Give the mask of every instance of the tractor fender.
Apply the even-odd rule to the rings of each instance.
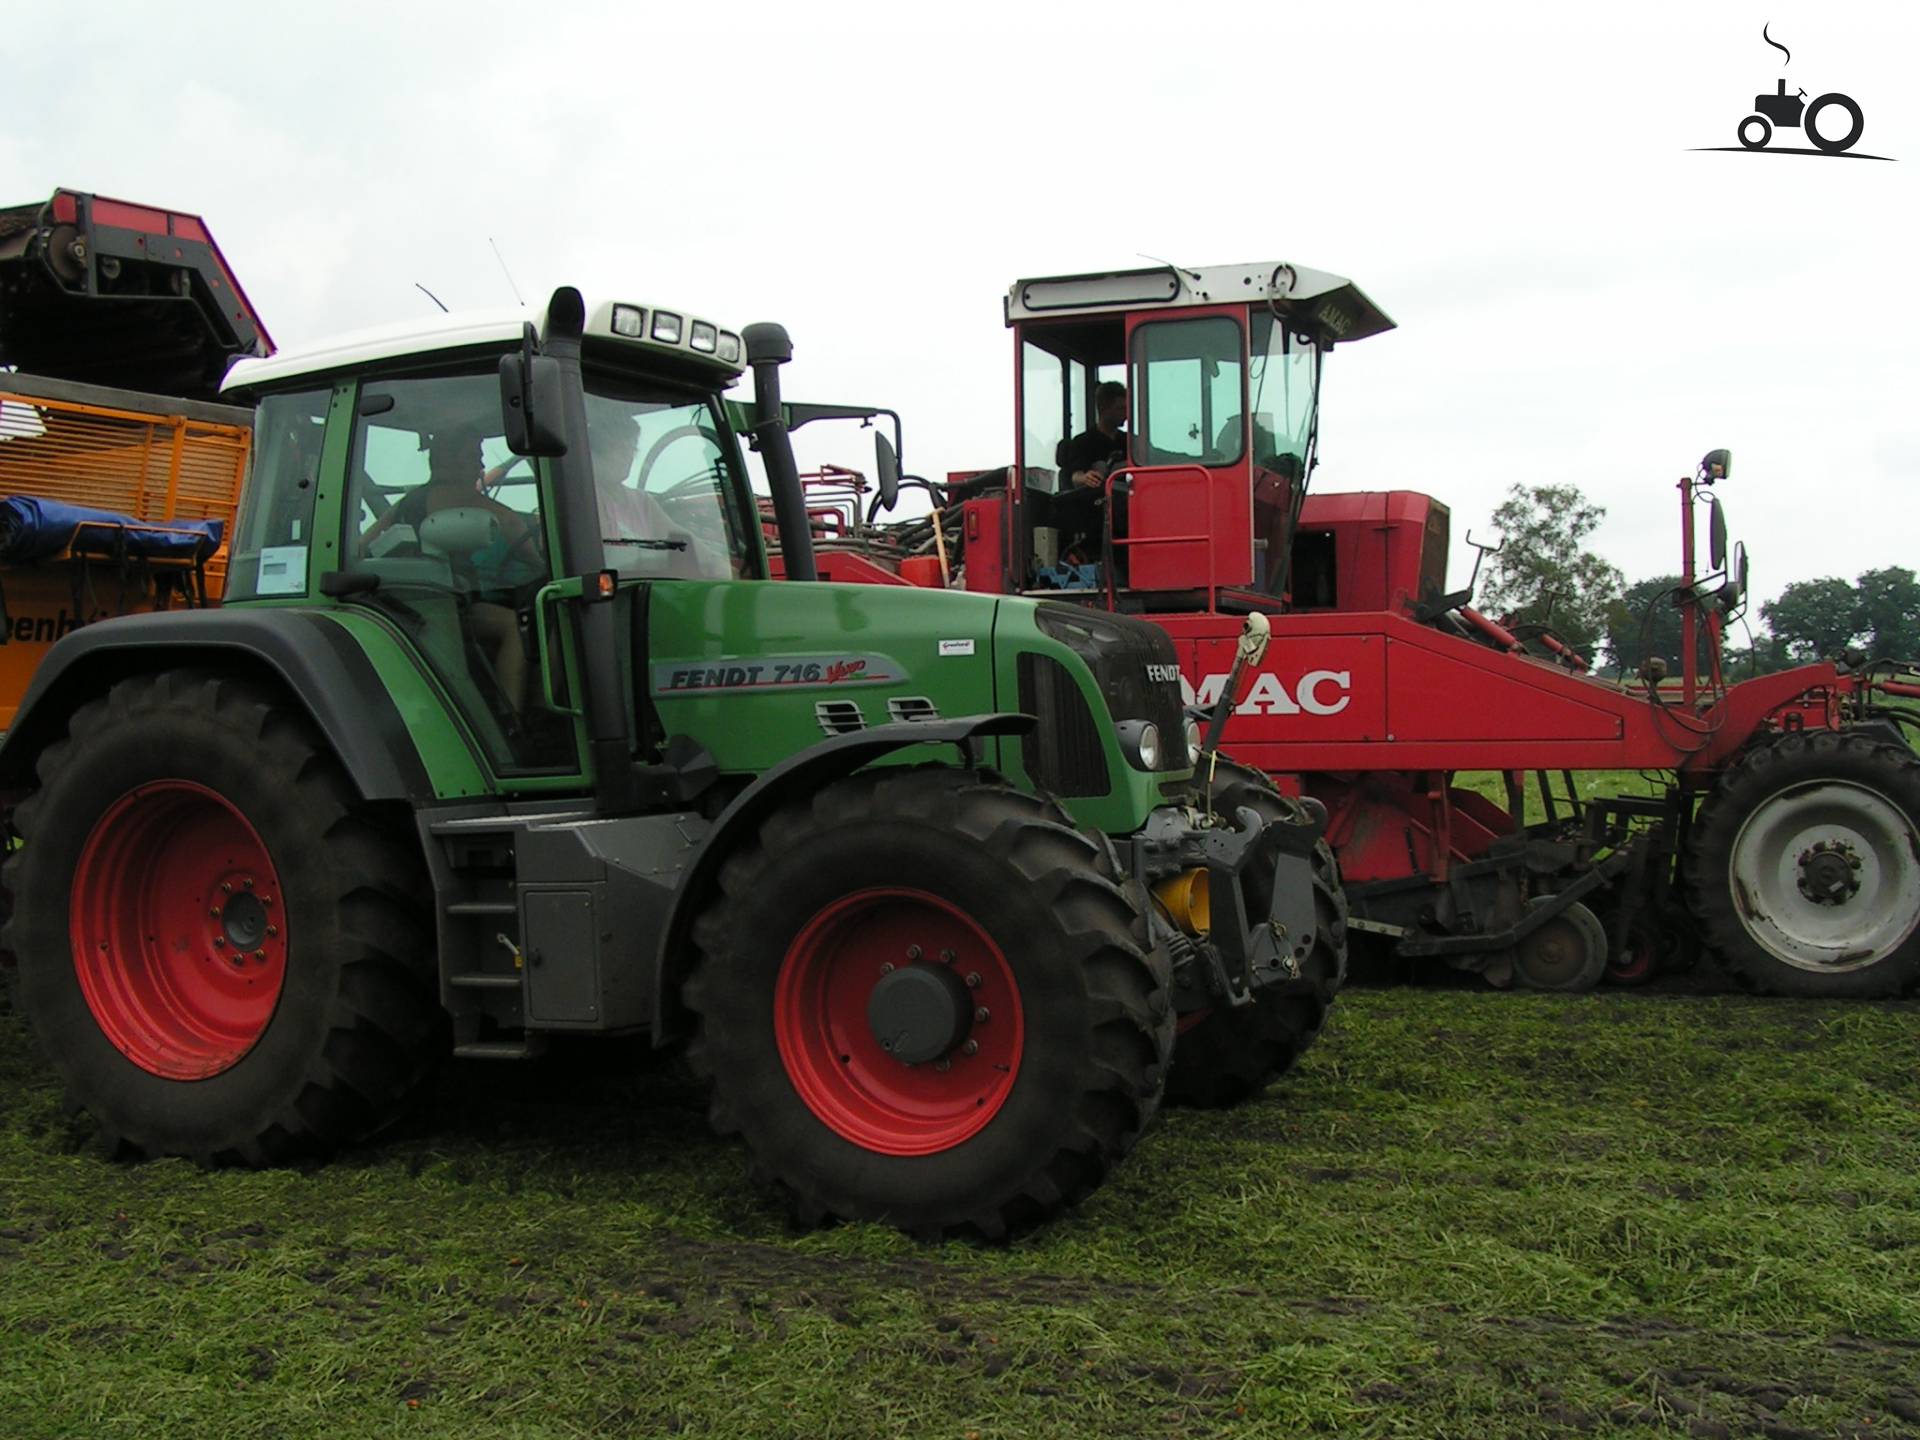
[[[431,799],[431,781],[407,727],[367,655],[344,628],[316,614],[278,607],[256,610],[238,608],[141,613],[94,622],[58,640],[37,669],[0,749],[0,790],[17,792],[31,786],[38,753],[64,735],[67,716],[80,704],[129,675],[186,667],[202,667],[277,682],[317,725],[365,800]]]
[[[676,988],[688,969],[691,927],[715,888],[721,863],[738,843],[754,834],[763,820],[777,809],[846,776],[887,755],[915,745],[951,745],[959,748],[970,765],[975,759],[974,742],[985,738],[1028,733],[1037,723],[1033,716],[1006,711],[934,721],[896,722],[834,736],[782,760],[755,779],[717,817],[687,869],[664,928],[654,970],[655,1043],[664,1044],[679,1031]]]

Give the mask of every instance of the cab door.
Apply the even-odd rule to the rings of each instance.
[[[496,373],[477,368],[470,372],[398,374],[361,380],[354,405],[343,522],[341,569],[372,582],[353,598],[387,616],[436,682],[483,761],[505,789],[548,788],[581,783],[579,721],[568,703],[569,626],[550,626],[551,608],[537,603],[553,576],[549,491],[543,465],[512,455],[505,440]]]
[[[1127,339],[1132,475],[1126,536],[1130,570],[1128,588],[1163,591],[1248,586],[1254,577],[1251,495],[1246,440],[1244,309],[1221,306],[1182,310],[1173,315],[1136,312],[1127,318]]]

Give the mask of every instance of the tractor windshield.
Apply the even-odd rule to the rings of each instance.
[[[1314,342],[1289,331],[1269,313],[1255,313],[1250,326],[1249,403],[1253,419],[1253,459],[1256,465],[1292,479],[1306,474],[1317,404],[1319,356]]]
[[[586,404],[601,533],[606,547],[606,565],[626,577],[723,579],[754,576],[755,562],[745,518],[742,484],[735,471],[721,413],[714,399],[617,383],[589,375]]]

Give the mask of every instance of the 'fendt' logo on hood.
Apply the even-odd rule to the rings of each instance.
[[[1182,682],[1182,677],[1177,665],[1167,664],[1150,664],[1145,665],[1147,677],[1151,683],[1171,683]]]
[[[1250,689],[1234,712],[1240,715],[1298,715],[1333,716],[1348,708],[1351,702],[1352,671],[1317,669],[1304,672],[1290,689],[1278,673],[1259,671]],[[1204,676],[1197,689],[1182,677],[1181,684],[1184,702],[1210,708],[1218,702],[1229,676],[1224,673]]]

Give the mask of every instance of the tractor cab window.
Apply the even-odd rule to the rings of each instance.
[[[307,594],[309,586],[309,558],[323,438],[331,391],[320,388],[265,397],[256,409],[251,459],[227,574],[225,597],[234,600]]]
[[[539,676],[532,675],[534,594],[549,577],[539,475],[532,463],[511,453],[504,438],[497,377],[490,372],[367,381],[360,386],[349,463],[344,568],[378,577],[363,599],[393,618],[455,698],[461,712],[498,770],[573,769],[574,741],[571,720],[545,705]]]
[[[1213,468],[1237,462],[1245,452],[1241,329],[1235,321],[1224,316],[1149,323],[1135,330],[1132,349],[1133,463],[1145,465],[1199,464]]]
[[[586,404],[596,495],[606,566],[629,578],[729,579],[753,577],[756,572],[743,486],[732,466],[729,447],[722,441],[722,415],[712,401],[621,387],[589,376]]]

